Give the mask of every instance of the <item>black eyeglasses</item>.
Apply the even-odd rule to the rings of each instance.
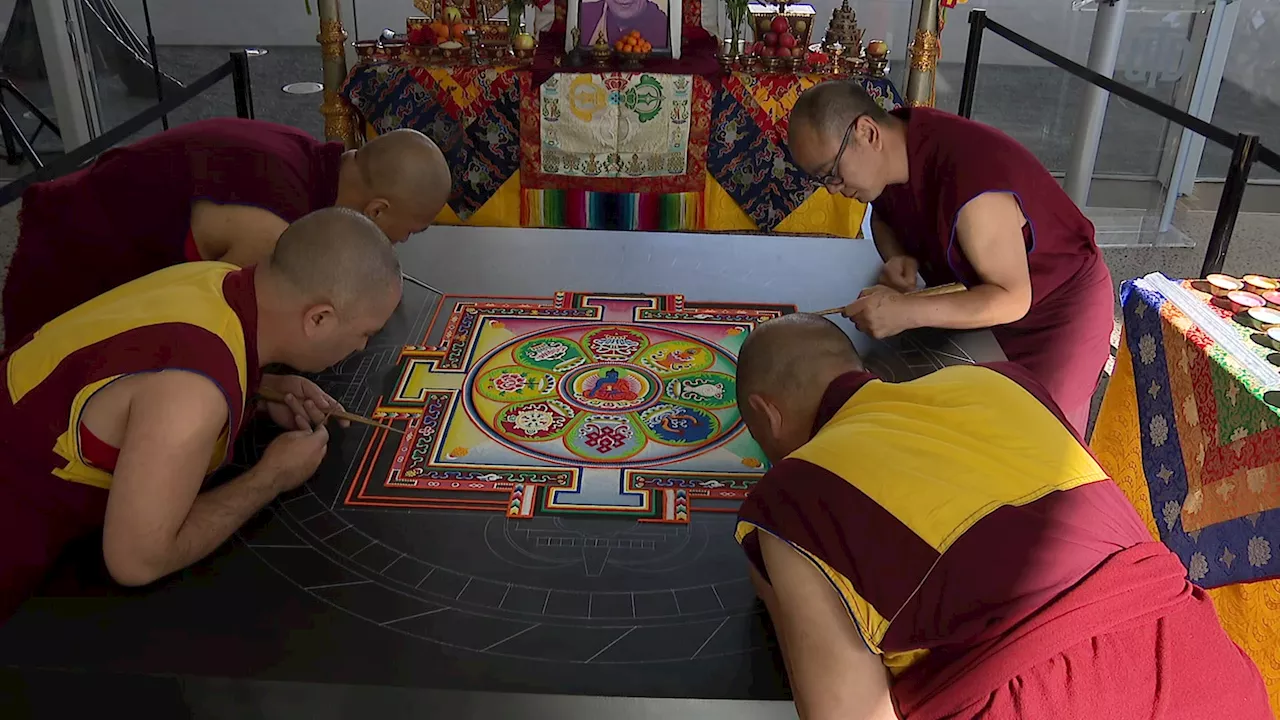
[[[837,153],[831,164],[831,172],[818,177],[817,180],[821,185],[829,187],[838,186],[843,184],[843,180],[839,173],[839,164],[846,149],[855,127],[857,123],[866,114],[858,114],[849,125],[845,132]]]

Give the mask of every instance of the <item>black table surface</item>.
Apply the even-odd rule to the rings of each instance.
[[[747,583],[745,561],[733,540],[733,515],[697,515],[686,528],[657,530],[645,547],[669,559],[662,565],[623,562],[584,548],[582,568],[549,570],[512,561],[512,554],[527,551],[512,534],[549,531],[592,545],[633,532],[636,521],[591,518],[517,521],[484,513],[381,511],[344,508],[336,499],[368,429],[357,426],[336,433],[328,459],[308,486],[277,500],[210,558],[149,588],[129,592],[102,581],[84,561],[59,574],[79,572],[78,582],[55,582],[54,596],[34,598],[0,630],[0,666],[9,668],[0,686],[16,717],[115,693],[167,704],[157,717],[225,709],[227,713],[311,712],[320,717],[351,704],[408,713],[420,708],[521,717],[643,717],[653,713],[769,717],[790,715],[785,677],[762,610]],[[366,412],[393,377],[398,347],[422,342],[443,296],[549,297],[554,291],[682,292],[691,300],[793,303],[804,309],[841,304],[874,274],[877,263],[868,241],[618,233],[605,244],[587,234],[445,228],[432,230],[401,253],[406,272],[413,278],[393,319],[366,351],[316,379],[356,412]],[[889,379],[906,379],[945,365],[1004,359],[989,333],[947,334],[921,331],[884,345],[855,337],[873,368]],[[261,427],[251,430],[237,453],[249,463],[270,435]],[[694,706],[661,705],[681,699],[722,701]],[[758,280],[762,261],[774,270],[766,284]],[[96,548],[90,543],[80,551],[92,566]]]

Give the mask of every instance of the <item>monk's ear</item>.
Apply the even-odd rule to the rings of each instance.
[[[387,212],[390,207],[390,202],[382,198],[376,198],[367,204],[364,210],[364,214],[371,219],[376,221],[378,217]]]
[[[331,304],[318,304],[309,307],[305,310],[303,318],[303,327],[304,333],[310,340],[330,333],[336,326],[338,318],[335,310]]]
[[[782,414],[776,406],[760,395],[753,394],[748,397],[748,403],[755,414],[765,421],[771,439],[776,439],[782,437],[783,427]]]
[[[864,136],[867,145],[874,151],[879,151],[883,145],[883,136],[882,129],[878,123],[868,117],[863,117],[858,120],[858,132]]]

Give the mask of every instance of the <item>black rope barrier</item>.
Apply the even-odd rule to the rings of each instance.
[[[60,158],[17,179],[0,189],[0,208],[19,199],[29,186],[74,172],[101,154],[170,113],[228,77],[233,77],[238,117],[252,118],[253,107],[247,67],[247,53],[242,50],[232,52],[229,60],[217,68],[177,91],[163,101],[145,110],[89,142],[67,153]]]
[[[970,32],[958,110],[960,116],[971,117],[976,89],[980,57],[984,33],[990,31],[1056,67],[1091,84],[1133,103],[1173,123],[1190,130],[1232,151],[1232,159],[1222,191],[1202,268],[1202,276],[1221,271],[1253,165],[1259,162],[1280,172],[1280,154],[1261,145],[1257,135],[1233,133],[1098,73],[1063,56],[990,19],[984,9],[974,9],[969,14]]]

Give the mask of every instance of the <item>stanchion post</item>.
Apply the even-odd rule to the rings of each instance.
[[[245,119],[254,119],[255,113],[253,102],[251,79],[248,52],[244,49],[230,52],[232,67],[232,80],[235,99],[237,117]]]
[[[147,34],[147,42],[153,74],[154,83],[157,96],[157,103],[164,102],[163,79],[160,68],[156,41],[153,33],[151,17],[149,11],[149,4],[147,0],[143,0],[142,5],[145,26]],[[163,130],[169,130],[169,123],[167,114],[162,116],[161,121]]]
[[[958,112],[962,117],[971,118],[982,44],[987,22],[987,14],[985,9],[974,9],[969,14],[968,19],[970,27]]]
[[[1241,133],[1237,135],[1229,170],[1223,186],[1200,277],[1222,270],[1252,167],[1256,159],[1259,142],[1258,135]]]

